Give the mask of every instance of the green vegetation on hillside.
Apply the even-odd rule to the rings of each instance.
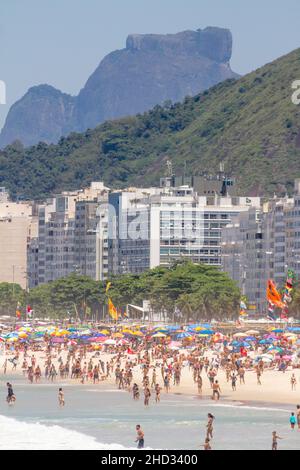
[[[158,106],[143,115],[107,122],[82,134],[73,133],[63,139],[56,145],[39,144],[25,149],[17,142],[0,152],[0,185],[7,187],[14,198],[42,198],[61,191],[82,188],[94,180],[102,180],[112,188],[139,185],[157,184],[159,177],[164,173],[166,160],[171,159],[176,173],[182,173],[185,161],[188,174],[199,174],[205,171],[214,174],[218,169],[220,161],[224,161],[226,172],[236,177],[239,193],[262,194],[271,194],[275,191],[284,192],[285,188],[291,189],[294,178],[300,176],[300,107],[291,103],[291,83],[300,77],[300,48],[238,80],[228,80],[195,97],[186,98],[184,102],[172,105]]]

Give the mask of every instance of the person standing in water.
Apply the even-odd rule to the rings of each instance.
[[[206,437],[205,442],[201,447],[205,448],[203,449],[206,450],[212,450],[210,443],[210,439],[208,437],[207,439]]]
[[[221,389],[219,384],[217,380],[213,383],[212,389],[213,387],[213,392],[212,399],[215,400],[219,400],[220,398]]]
[[[62,388],[59,388],[58,397],[59,404],[60,406],[64,406],[65,404],[65,402],[63,390]]]
[[[276,431],[273,431],[272,434],[272,450],[278,450],[278,445],[277,440],[279,439],[283,439],[279,436],[278,436]]]
[[[294,412],[292,412],[289,420],[290,421],[291,429],[294,429],[296,424],[296,418]]]
[[[14,403],[16,401],[16,397],[15,397],[11,383],[7,382],[7,397],[6,399],[8,404]]]
[[[207,431],[206,438],[208,439],[212,439],[213,437],[213,422],[215,418],[214,417],[211,413],[208,413],[208,420],[206,428],[207,426]]]
[[[140,425],[138,424],[137,426],[136,424],[137,438],[135,442],[138,442],[138,444],[137,448],[140,449],[144,448],[144,433]]]
[[[297,405],[297,419],[298,429],[300,429],[300,405]]]

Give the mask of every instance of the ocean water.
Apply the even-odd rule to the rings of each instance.
[[[140,423],[145,433],[145,444],[147,449],[187,449],[192,450],[201,449],[200,445],[204,443],[206,429],[207,413],[211,411],[215,415],[213,449],[271,449],[271,431],[275,430],[284,439],[279,441],[279,449],[300,449],[300,431],[289,429],[289,415],[296,405],[286,406],[260,406],[233,402],[215,403],[210,400],[200,399],[196,397],[184,397],[176,394],[162,395],[161,403],[156,405],[153,400],[148,408],[144,406],[142,400],[134,402],[130,394],[107,385],[63,385],[66,403],[64,409],[58,406],[57,398],[59,383],[42,383],[38,385],[24,383],[24,379],[16,376],[1,376],[0,385],[2,400],[0,394],[0,449],[121,449],[135,448],[135,425]],[[10,406],[5,402],[7,380],[12,382],[17,399],[15,405]]]

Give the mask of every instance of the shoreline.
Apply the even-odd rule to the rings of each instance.
[[[294,396],[283,396],[279,397],[270,395],[267,400],[265,396],[260,397],[256,395],[255,399],[250,397],[252,391],[239,389],[235,392],[227,390],[225,394],[221,396],[220,401],[212,400],[210,390],[206,387],[204,393],[200,395],[195,390],[196,386],[191,384],[188,386],[174,386],[167,394],[163,389],[161,393],[161,403],[167,396],[174,396],[187,397],[196,401],[205,402],[209,407],[209,402],[213,406],[227,406],[231,405],[242,408],[244,407],[259,408],[268,408],[271,406],[282,407],[288,411],[287,405],[294,409],[299,402],[300,405],[300,396],[298,396],[297,391],[289,391]],[[13,373],[10,371],[4,375],[2,372],[0,375],[0,380],[6,381],[6,377],[8,381],[17,376],[19,380],[21,379],[22,385],[27,387],[44,386],[49,385],[59,387],[70,387],[81,388],[86,391],[87,387],[92,387],[97,391],[114,391],[114,393],[121,392],[131,395],[131,392],[126,389],[118,389],[113,379],[102,381],[96,384],[90,382],[82,384],[77,380],[73,380],[69,378],[65,379],[56,378],[53,382],[43,379],[40,382],[31,384],[23,375],[22,371],[18,370]],[[264,395],[267,393],[266,389],[263,394]],[[154,403],[150,402],[150,405]]]

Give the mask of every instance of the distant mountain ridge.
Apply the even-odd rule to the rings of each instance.
[[[90,182],[100,180],[113,189],[157,184],[166,169],[166,162],[171,159],[175,174],[216,174],[222,161],[227,173],[236,178],[238,193],[244,195],[272,195],[276,193],[282,195],[293,190],[294,179],[300,177],[300,105],[293,104],[291,97],[293,92],[291,85],[300,75],[300,48],[237,80],[227,80],[193,97],[186,98],[183,102],[172,105],[156,106],[146,113],[113,121],[107,121],[82,133],[72,133],[61,139],[57,145],[41,143],[25,149],[19,142],[8,146],[0,154],[0,186],[6,186],[14,199],[44,198],[65,190],[72,190],[88,186]]]
[[[70,96],[48,85],[42,85],[31,87],[24,96],[11,107],[0,135],[0,148],[18,139],[26,146],[33,145],[39,142],[56,143],[60,137],[74,131],[84,131],[97,125],[106,120],[141,113],[167,101],[178,102],[188,95],[192,96],[226,79],[239,77],[231,70],[229,61],[232,53],[232,36],[228,29],[208,27],[203,30],[189,31],[165,35],[151,34],[139,35],[133,34],[128,36],[125,49],[117,50],[105,56],[95,71],[89,78],[78,96]]]

